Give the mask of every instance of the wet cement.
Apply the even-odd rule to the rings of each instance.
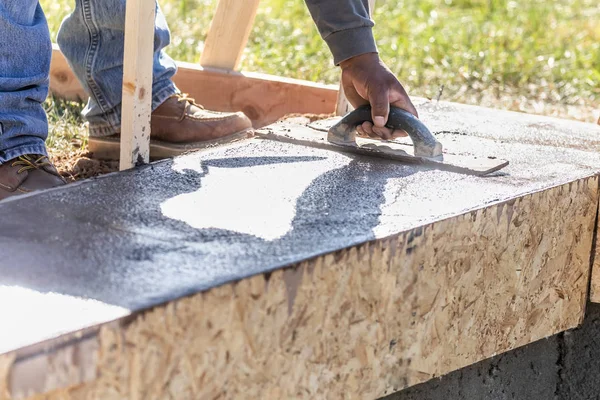
[[[529,193],[597,174],[600,170],[600,126],[442,103],[419,105],[422,118],[450,153],[504,158],[512,163],[505,169],[488,177],[475,177],[261,139],[153,164],[142,168],[0,203],[0,285],[61,294],[75,299],[87,298],[133,312],[228,282],[300,262],[305,259],[397,233]],[[41,339],[66,330],[61,323],[39,334]]]

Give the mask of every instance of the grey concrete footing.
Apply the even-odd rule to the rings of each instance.
[[[463,400],[467,399],[506,400],[595,400],[600,398],[600,379],[597,374],[600,369],[600,304],[589,304],[585,321],[580,328],[553,336],[451,373],[445,376],[407,389],[385,398],[385,400]]]

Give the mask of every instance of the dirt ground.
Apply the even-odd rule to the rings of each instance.
[[[86,150],[80,150],[67,153],[51,153],[51,158],[61,175],[69,182],[86,179],[105,174],[118,171],[119,164],[118,161],[102,161],[94,159],[92,155]]]

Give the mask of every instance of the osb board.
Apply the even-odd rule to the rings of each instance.
[[[595,243],[594,254],[592,266],[590,285],[590,301],[594,303],[600,303],[600,248],[598,245],[598,235],[600,232],[600,223],[598,223],[597,223]],[[600,222],[600,214],[598,217]]]
[[[294,267],[228,284],[161,306],[140,315],[129,324],[102,328],[99,334],[97,377],[93,382],[30,398],[38,400],[97,399],[272,399],[293,398],[318,399],[374,399],[578,325],[582,321],[586,299],[591,248],[598,201],[598,177],[591,177],[427,225],[404,233],[310,260]]]
[[[0,382],[0,399],[4,399],[2,395],[2,384],[8,391],[9,387],[13,399],[25,398],[31,395],[91,382],[98,378],[97,371],[99,343],[96,334],[83,338],[81,334],[62,345],[54,346],[50,349],[26,355],[14,356],[16,354],[0,356],[0,380],[4,370],[4,377]]]

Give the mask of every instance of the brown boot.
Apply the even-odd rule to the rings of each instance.
[[[60,186],[66,183],[46,156],[38,155],[24,155],[0,165],[0,201],[6,198],[28,193],[39,190]]]
[[[240,112],[234,113],[224,113],[206,110],[192,99],[182,95],[174,95],[168,99],[151,114],[151,125],[150,158],[155,159],[169,158],[187,152],[246,138],[252,134],[252,124],[249,118]],[[106,137],[89,137],[89,149],[95,158],[107,160],[117,160],[120,155],[120,134]]]

